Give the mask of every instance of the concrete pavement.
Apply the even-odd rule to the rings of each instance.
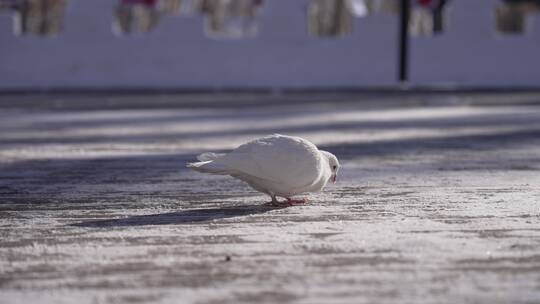
[[[40,96],[1,96],[0,116],[0,303],[358,303],[539,303],[540,297],[540,116],[539,95],[528,94],[524,104],[522,95],[406,95],[392,94],[388,96],[347,96],[245,97],[217,102],[220,96]],[[309,205],[275,209],[261,205],[269,199],[231,178],[199,174],[185,169],[184,164],[203,151],[226,151],[251,138],[272,133],[279,133],[303,136],[340,157],[343,168],[339,182],[322,193],[309,195]]]

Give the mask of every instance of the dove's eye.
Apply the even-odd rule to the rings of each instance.
[[[337,166],[335,164],[332,168],[334,169],[332,170],[336,170],[337,168]]]

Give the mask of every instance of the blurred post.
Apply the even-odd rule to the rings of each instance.
[[[400,25],[399,34],[399,82],[406,82],[408,79],[408,57],[409,35],[409,29],[410,5],[410,0],[400,0],[400,20],[399,27]]]

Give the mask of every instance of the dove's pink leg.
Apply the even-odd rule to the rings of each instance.
[[[287,203],[292,206],[293,205],[295,205],[304,204],[308,202],[308,200],[307,198],[299,199],[295,199],[287,198]]]
[[[265,204],[267,206],[277,208],[284,208],[292,206],[293,205],[287,202],[288,201],[281,202],[277,201],[279,202],[269,202]]]
[[[278,201],[276,197],[273,195],[271,195],[272,201],[265,204],[267,206],[281,208],[283,208],[288,207],[293,205],[288,202],[289,201],[283,202]]]

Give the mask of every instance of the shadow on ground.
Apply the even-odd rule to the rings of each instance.
[[[188,139],[193,140],[208,138],[217,138],[225,136],[254,136],[277,133],[286,134],[323,132],[328,130],[341,131],[349,131],[413,130],[417,129],[424,130],[442,129],[449,130],[464,128],[482,128],[487,129],[501,127],[514,127],[526,130],[536,126],[538,120],[535,113],[487,114],[479,114],[462,117],[440,117],[387,121],[356,121],[326,122],[322,114],[310,116],[319,118],[320,123],[308,122],[303,125],[275,125],[259,127],[253,125],[254,117],[267,122],[277,118],[301,119],[310,115],[296,112],[287,113],[279,111],[273,111],[269,113],[251,113],[247,115],[218,114],[194,115],[190,117],[179,116],[163,117],[116,118],[85,120],[66,123],[65,121],[55,122],[48,121],[29,125],[29,130],[41,129],[46,136],[16,137],[0,138],[0,145],[75,144],[125,143],[129,144],[140,143],[161,143],[180,142]],[[179,123],[192,123],[200,117],[203,124],[210,124],[229,123],[233,121],[245,121],[245,127],[236,129],[221,129],[163,132],[158,129],[164,124]],[[115,132],[115,128],[128,126],[144,127],[148,131],[141,134],[124,134]],[[90,134],[65,134],[64,132],[76,128],[83,128]],[[111,128],[107,134],[96,133],[92,134],[93,128]]]
[[[134,216],[118,219],[98,220],[88,221],[72,224],[69,226],[98,228],[105,227],[118,227],[135,226],[158,225],[166,225],[185,224],[207,222],[215,220],[245,216],[264,213],[278,209],[287,208],[285,207],[277,207],[266,205],[247,205],[243,206],[225,207],[187,210],[178,212],[165,213],[146,215]]]
[[[90,192],[92,197],[103,195],[109,196],[116,193],[120,196],[127,195],[170,195],[171,197],[188,199],[195,194],[189,189],[195,185],[203,189],[217,189],[211,180],[206,180],[195,174],[179,174],[187,171],[184,163],[195,160],[195,154],[184,154],[180,152],[173,155],[142,155],[89,159],[64,159],[30,160],[0,166],[0,194],[16,198],[27,198],[31,195],[39,194],[43,197],[57,197],[64,194],[85,192],[78,196],[87,196]],[[320,145],[319,148],[333,152],[341,160],[346,160],[374,156],[397,157],[401,155],[420,151],[424,154],[450,153],[448,151],[490,151],[494,149],[511,148],[538,143],[540,136],[540,129],[521,130],[481,135],[458,135],[442,137],[393,139],[371,142],[360,142]],[[482,164],[490,164],[497,168],[506,168],[506,162],[512,159],[513,155],[493,156],[484,155]],[[528,159],[522,159],[517,164],[539,162],[538,156]],[[226,189],[231,185],[222,183],[221,195],[227,195]],[[464,159],[460,161],[460,166],[467,166],[468,160]],[[168,188],[164,188],[164,184],[169,184]],[[440,158],[440,162],[447,161]],[[217,150],[216,152],[228,152]],[[169,185],[175,185],[174,189]]]

